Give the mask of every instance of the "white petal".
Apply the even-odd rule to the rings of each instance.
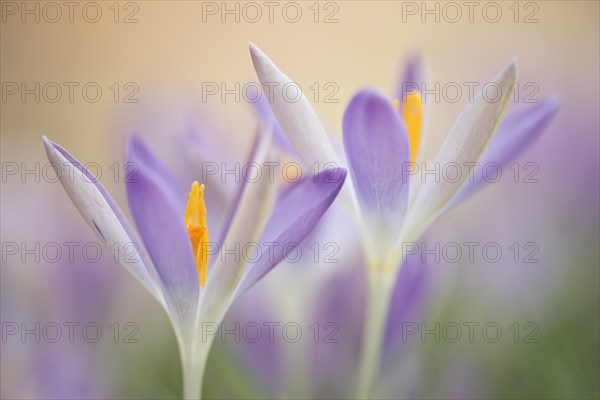
[[[234,290],[248,263],[244,247],[250,244],[259,242],[260,236],[269,217],[275,201],[277,190],[277,179],[271,182],[266,173],[258,181],[247,182],[234,217],[224,242],[219,244],[221,248],[218,254],[213,255],[218,258],[212,263],[205,289],[201,294],[202,300],[199,321],[220,322],[233,298]],[[262,166],[266,162],[275,162],[274,158],[268,156],[270,138],[262,138],[254,162]],[[248,257],[252,256],[253,247],[248,247]]]
[[[64,188],[79,211],[91,228],[116,256],[124,267],[147,288],[162,305],[166,307],[162,293],[159,288],[157,277],[150,274],[154,272],[154,267],[146,253],[144,246],[141,240],[115,205],[111,206],[100,190],[104,190],[99,182],[95,183],[90,179],[97,179],[88,172],[88,176],[81,171],[75,159],[70,160],[57,149],[67,152],[44,137],[44,142],[48,158],[56,171]]]
[[[442,173],[438,183],[431,174],[426,176],[427,179],[420,191],[415,201],[411,219],[413,224],[423,222],[422,218],[430,219],[426,216],[433,216],[444,207],[469,176],[467,163],[477,162],[499,125],[512,99],[517,72],[516,61],[512,61],[508,66],[493,82],[495,87],[501,89],[498,101],[492,102],[490,97],[494,96],[495,90],[491,88],[487,97],[479,93],[474,100],[463,111],[455,122],[439,152],[435,161],[441,170],[454,163],[461,167],[462,172],[459,178],[455,179],[454,174],[451,179],[446,179]],[[433,165],[429,165],[428,169],[433,169]]]
[[[300,87],[278,69],[276,65],[254,44],[250,43],[250,50],[254,66],[263,89],[263,93],[268,101],[282,128],[292,143],[305,165],[311,166],[319,162],[319,168],[325,168],[325,163],[336,162],[337,159],[327,133],[309,102],[303,93],[296,102],[296,91],[293,86]]]

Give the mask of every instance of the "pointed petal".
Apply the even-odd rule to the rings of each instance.
[[[306,97],[302,93],[298,100],[295,91],[300,89],[298,85],[280,71],[274,63],[259,49],[254,44],[250,43],[250,51],[255,69],[263,88],[263,94],[268,97],[268,101],[282,128],[288,137],[304,163],[310,166],[318,162],[322,169],[326,163],[336,161],[335,154],[326,131]]]
[[[423,63],[421,57],[417,54],[408,59],[402,72],[399,77],[395,92],[396,97],[403,106],[406,102],[408,93],[414,91],[418,92],[423,99],[422,87],[425,82],[426,75]],[[429,141],[429,102],[422,101],[422,110],[420,137],[418,141],[418,149],[415,150],[411,149],[411,160],[420,165],[424,159],[425,155],[423,150],[427,148]],[[421,182],[417,180],[412,180],[409,195],[411,203],[417,196],[421,186]]]
[[[156,268],[168,300],[172,300],[170,306],[176,305],[178,314],[184,318],[196,305],[199,295],[199,279],[189,238],[184,221],[184,206],[178,194],[173,192],[177,187],[174,180],[167,169],[149,150],[137,136],[130,136],[128,148],[128,161],[139,167],[136,177],[127,181],[127,195],[131,213]]]
[[[250,183],[248,179],[242,178],[240,184],[237,186],[236,191],[225,215],[225,219],[221,219],[220,233],[216,242],[217,243],[224,243],[240,205],[242,197],[248,184]],[[270,141],[270,137],[261,132],[257,132],[255,135],[255,139],[249,155],[244,165],[263,165],[269,149]]]
[[[477,162],[500,123],[511,101],[517,73],[517,66],[514,60],[494,81],[496,86],[500,91],[498,100],[494,102],[483,96],[481,91],[472,102],[468,105],[459,116],[450,131],[436,158],[435,165],[444,168],[450,165],[457,165],[466,170],[455,179],[440,179],[438,183],[433,179],[428,179],[424,184],[415,202],[417,209],[416,215],[418,219],[427,218],[438,213],[458,190],[469,176],[465,164]]]
[[[163,297],[158,285],[158,277],[142,241],[125,218],[117,205],[96,177],[62,147],[44,137],[44,143],[48,158],[56,171],[65,190],[87,223],[106,244],[111,249],[118,249],[119,254],[132,254],[128,251],[135,250],[131,257],[119,257],[119,261],[146,287],[163,306],[165,305]]]
[[[400,80],[397,85],[395,93],[396,98],[403,102],[407,94],[412,91],[416,91],[421,92],[421,86],[423,82],[423,70],[421,60],[419,56],[414,56],[408,60],[402,73]]]
[[[265,275],[306,237],[335,199],[341,188],[346,176],[346,171],[341,168],[323,171],[315,177],[306,177],[295,183],[295,189],[287,192],[285,196],[279,199],[262,235],[260,245],[261,253],[257,261],[248,266],[236,291],[235,298],[247,290]]]
[[[176,152],[181,156],[176,160],[179,164],[177,168],[173,170],[183,188],[183,194],[188,189],[192,182],[196,180],[205,185],[206,191],[204,197],[207,209],[207,225],[212,238],[220,237],[222,233],[222,219],[232,194],[233,185],[226,178],[224,184],[220,171],[226,168],[230,169],[229,161],[223,148],[214,142],[214,138],[206,128],[195,122],[189,122],[187,128],[175,137]]]
[[[362,211],[385,218],[392,214],[402,217],[407,207],[408,193],[408,173],[409,169],[404,167],[410,160],[408,135],[402,118],[385,97],[371,90],[364,90],[355,95],[346,109],[343,121],[343,141],[351,175]]]
[[[452,206],[457,204],[464,200],[482,186],[485,182],[483,168],[493,163],[499,165],[502,169],[512,161],[543,133],[558,111],[559,101],[555,99],[548,99],[536,105],[514,113],[509,113],[500,126],[479,160],[479,166],[474,167],[473,179],[467,180],[452,200]]]
[[[233,293],[248,264],[242,248],[247,245],[258,242],[271,213],[277,192],[277,182],[269,180],[268,176],[263,176],[258,181],[248,182],[244,180],[231,213],[226,223],[231,225],[225,229],[227,233],[224,241],[216,243],[220,248],[217,254],[213,255],[214,261],[209,272],[208,282],[202,302],[201,313],[212,322],[219,322],[223,316],[232,300]],[[254,161],[261,165],[265,161],[271,161],[267,156],[269,141],[264,139],[263,135],[259,135],[259,139],[253,151]]]

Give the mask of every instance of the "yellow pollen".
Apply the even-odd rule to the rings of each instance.
[[[394,110],[398,112],[400,108],[400,102],[396,97],[393,101],[393,106]]]
[[[418,91],[413,91],[406,94],[406,100],[402,112],[402,117],[405,123],[409,137],[410,155],[410,162],[416,162],[416,158],[418,153],[421,139],[422,119],[423,109],[420,95]]]
[[[205,286],[208,267],[208,256],[207,252],[208,236],[208,230],[206,222],[206,209],[204,201],[204,184],[200,185],[195,180],[192,185],[184,216],[187,229],[195,259],[196,265],[198,272],[201,287]]]

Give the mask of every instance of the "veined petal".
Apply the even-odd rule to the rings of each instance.
[[[326,131],[306,97],[302,94],[296,97],[296,91],[301,88],[278,69],[272,61],[259,49],[254,44],[250,43],[250,51],[255,69],[263,88],[264,94],[270,97],[268,101],[283,130],[287,135],[305,165],[313,165],[318,162],[322,169],[326,163],[336,161],[335,154]]]
[[[258,242],[262,231],[271,213],[277,191],[276,181],[271,182],[267,176],[262,176],[257,182],[244,182],[237,199],[233,205],[234,209],[231,215],[230,223],[224,242],[215,243],[221,248],[213,257],[214,261],[209,272],[208,283],[203,298],[200,313],[211,322],[219,322],[227,309],[232,300],[233,293],[248,263],[248,260],[242,248]],[[261,137],[255,146],[254,155],[254,161],[261,165],[265,161],[271,161],[267,157],[264,138]]]
[[[470,104],[461,113],[451,129],[435,160],[440,169],[452,165],[456,165],[462,168],[469,163],[477,162],[500,123],[511,101],[517,73],[517,66],[514,60],[494,81],[499,91],[499,98],[494,103],[480,92]],[[440,211],[468,178],[469,174],[465,171],[455,179],[442,179],[438,182],[432,179],[425,182],[415,201],[415,213],[416,223],[423,223],[422,218],[428,219]]]
[[[175,136],[176,149],[181,155],[178,168],[176,174],[184,189],[188,189],[189,184],[196,180],[210,188],[205,194],[206,208],[211,211],[207,214],[207,225],[212,237],[219,237],[222,233],[222,218],[231,195],[231,191],[228,185],[221,182],[223,178],[219,172],[221,162],[226,162],[224,150],[214,142],[205,129],[197,124],[190,122],[188,128],[179,135]]]
[[[146,288],[162,305],[166,306],[163,296],[159,288],[158,276],[151,261],[147,254],[144,244],[135,232],[114,201],[96,177],[62,147],[44,137],[44,143],[48,158],[56,171],[65,190],[87,223],[102,240],[112,249],[116,246],[120,254],[131,251],[135,251],[131,257],[119,258],[120,263],[139,280]]]
[[[186,319],[195,308],[199,297],[199,279],[191,246],[184,220],[185,207],[178,194],[173,192],[177,186],[164,165],[155,157],[138,137],[131,135],[128,148],[128,161],[139,167],[136,176],[127,182],[127,193],[130,210],[137,227],[155,266],[171,307],[177,307],[173,311],[178,313],[181,318]]]
[[[235,293],[235,298],[248,289],[264,276],[306,237],[335,199],[343,184],[346,176],[346,171],[342,168],[338,168],[324,171],[314,177],[306,177],[294,184],[295,188],[287,192],[277,203],[261,237],[260,246],[261,252],[257,261],[248,266]]]
[[[558,99],[549,99],[533,106],[514,113],[509,113],[500,126],[479,160],[479,165],[474,167],[472,179],[467,180],[451,201],[451,206],[458,204],[481,187],[485,181],[483,168],[493,163],[499,165],[502,169],[528,147],[536,139],[542,134],[557,113],[559,104]]]
[[[343,121],[343,141],[353,182],[362,211],[370,215],[375,214],[382,218],[397,216],[394,222],[398,225],[406,210],[408,199],[408,164],[410,160],[409,141],[405,125],[399,113],[395,111],[390,101],[381,95],[371,90],[364,90],[355,95],[346,109]]]

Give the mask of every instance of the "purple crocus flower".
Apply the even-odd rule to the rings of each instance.
[[[126,249],[133,245],[136,251],[135,256],[119,260],[146,288],[165,309],[171,321],[178,341],[183,368],[184,398],[198,398],[201,394],[202,377],[213,336],[205,333],[206,326],[220,323],[232,302],[261,278],[286,256],[286,252],[307,235],[336,197],[345,179],[346,170],[326,171],[333,179],[302,179],[276,199],[277,184],[268,178],[249,184],[245,179],[240,186],[216,234],[209,232],[218,240],[208,242],[207,213],[203,197],[204,185],[193,182],[187,206],[174,177],[164,164],[156,157],[138,136],[131,135],[128,145],[128,161],[139,168],[137,175],[126,182],[129,207],[137,229],[137,233],[116,204],[97,179],[78,161],[63,148],[44,137],[47,155],[61,179],[61,183],[88,224],[107,245]],[[249,160],[259,165],[271,159],[269,135],[258,135]],[[246,257],[227,255],[227,250],[248,243],[257,243],[262,251],[250,260]],[[221,248],[209,259],[209,249],[214,249],[215,244]],[[58,170],[67,167],[68,171]]]
[[[89,343],[60,341],[52,344],[43,343],[34,350],[31,369],[35,378],[35,385],[41,398],[81,399],[106,398],[111,397],[114,384],[105,373],[102,362],[98,356],[98,348]],[[53,320],[85,321],[87,316],[93,315],[101,318],[115,294],[114,274],[101,273],[100,269],[88,264],[76,265],[64,263],[57,268],[54,275],[50,277],[48,285],[56,303],[46,304],[50,309],[46,314],[52,316]]]
[[[351,175],[347,193],[340,200],[354,203],[355,219],[362,235],[368,273],[368,296],[362,352],[361,370],[357,391],[361,398],[369,396],[379,366],[387,312],[396,277],[401,267],[405,243],[417,240],[431,223],[458,201],[463,199],[483,183],[483,179],[469,182],[469,174],[461,173],[457,178],[419,182],[411,172],[415,164],[423,159],[424,120],[422,103],[418,90],[402,92],[406,86],[401,84],[400,94],[403,101],[389,99],[373,89],[360,90],[352,99],[346,109],[343,121],[343,141],[346,160],[340,162],[325,130],[305,96],[293,102],[286,99],[283,92],[275,91],[270,105],[283,130],[288,136],[305,165],[324,165],[331,162],[348,165]],[[480,92],[458,117],[440,149],[434,163],[441,166],[454,165],[460,166],[473,165],[482,160],[503,165],[515,157],[517,152],[542,131],[555,113],[557,106],[556,100],[546,101],[527,111],[507,119],[502,127],[498,129],[509,106],[517,74],[517,66],[514,59],[494,80],[499,93],[497,101],[490,101]],[[265,91],[276,82],[282,88],[294,83],[259,49],[250,43],[250,50],[255,69]],[[418,65],[413,62],[405,74],[411,80],[419,76]]]

